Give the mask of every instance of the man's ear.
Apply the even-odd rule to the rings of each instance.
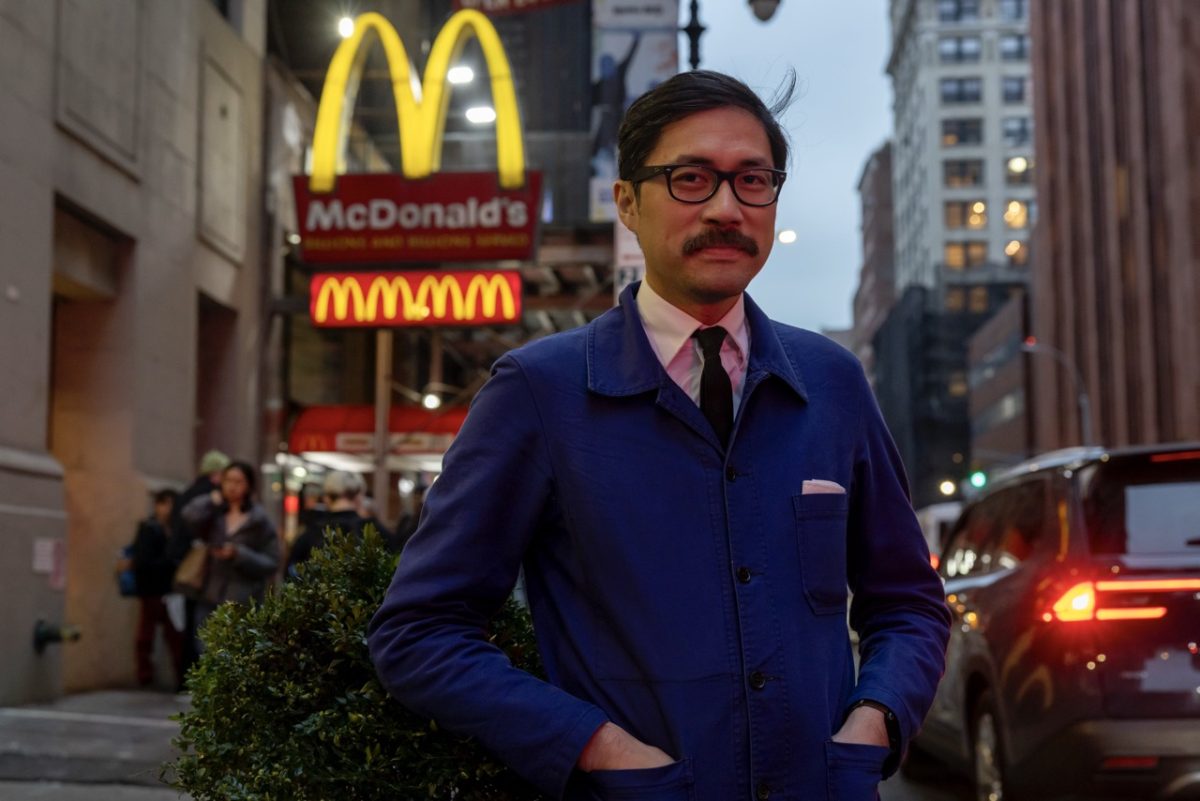
[[[633,183],[628,181],[618,180],[613,184],[613,195],[618,217],[627,228],[634,233],[638,233],[638,226],[639,216],[638,201]]]

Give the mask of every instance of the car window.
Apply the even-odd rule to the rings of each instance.
[[[991,530],[991,524],[979,504],[968,510],[959,520],[947,546],[944,551],[940,570],[946,578],[953,578],[984,573],[988,564],[983,558]]]
[[[1013,568],[1029,558],[1046,537],[1049,518],[1047,511],[1047,482],[1040,478],[1000,492],[992,499],[995,503],[991,509],[995,523],[993,539],[988,549],[992,566],[997,569]]]
[[[1151,554],[1200,553],[1200,451],[1180,454],[1153,454],[1115,459],[1088,468],[1083,477],[1083,501],[1084,517],[1092,549],[1095,553],[1147,555]]]

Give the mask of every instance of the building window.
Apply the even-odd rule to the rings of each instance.
[[[1027,78],[1023,76],[1004,76],[1002,79],[1002,98],[1004,103],[1011,104],[1023,103],[1026,102],[1027,85]]]
[[[941,101],[946,104],[957,103],[976,103],[982,100],[982,79],[977,78],[948,78],[940,80]]]
[[[1000,0],[999,8],[1001,18],[1006,21],[1022,21],[1028,18],[1028,0]]]
[[[972,159],[970,160],[949,160],[944,162],[944,186],[950,188],[974,187],[983,185],[984,162],[980,159]]]
[[[1014,239],[1009,242],[1005,248],[1005,253],[1008,258],[1009,267],[1024,267],[1028,265],[1029,257],[1029,248],[1028,243]]]
[[[940,59],[942,63],[972,63],[980,61],[981,51],[981,39],[977,36],[962,36],[960,37],[944,37],[940,39],[939,44]]]
[[[947,390],[950,397],[958,398],[965,397],[968,391],[968,386],[965,372],[961,371],[956,371],[950,374],[947,384]]]
[[[983,120],[979,118],[962,118],[958,119],[942,119],[942,145],[948,147],[982,144],[983,140]]]
[[[988,245],[987,241],[968,241],[964,242],[946,242],[944,250],[945,267],[957,271],[983,266],[987,263]]]
[[[987,210],[986,203],[980,199],[973,201],[954,201],[945,203],[945,228],[950,229],[961,229],[980,230],[986,228],[987,222]]]
[[[1015,156],[1006,160],[1006,184],[1012,186],[1028,185],[1033,183],[1034,163],[1032,159],[1024,156]]]
[[[988,287],[979,286],[970,288],[968,303],[969,311],[978,314],[984,313],[988,311],[989,303]]]
[[[954,22],[974,20],[979,19],[979,0],[938,0],[938,19],[942,22]]]
[[[1025,34],[1005,34],[1000,37],[1000,53],[1002,61],[1023,61],[1029,58],[1029,36]]]
[[[1006,206],[1004,216],[1006,227],[1010,229],[1025,229],[1029,227],[1030,219],[1030,209],[1026,202],[1018,200],[1009,200]]]
[[[1032,143],[1033,135],[1032,120],[1028,117],[1005,117],[1002,121],[1002,140],[1006,146],[1015,148],[1028,146]]]
[[[946,312],[961,312],[965,305],[965,292],[960,288],[951,288],[946,290],[944,306]]]

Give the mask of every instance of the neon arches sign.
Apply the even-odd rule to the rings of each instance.
[[[475,10],[462,10],[451,16],[433,43],[421,83],[417,81],[404,45],[395,29],[385,17],[373,11],[356,18],[354,32],[339,45],[331,61],[322,90],[313,140],[312,164],[309,188],[314,194],[333,191],[337,174],[343,171],[347,135],[367,55],[376,41],[383,47],[392,84],[400,137],[402,174],[409,179],[423,179],[439,171],[449,96],[447,73],[472,35],[478,39],[489,73],[496,118],[497,160],[500,186],[505,189],[521,188],[525,183],[525,161],[519,112],[509,63],[498,34],[486,16]]]

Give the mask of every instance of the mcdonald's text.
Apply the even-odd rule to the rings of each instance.
[[[501,190],[493,173],[440,173],[415,182],[394,174],[340,175],[332,193],[312,194],[306,176],[295,177],[294,184],[304,261],[314,263],[405,262],[439,262],[530,258],[534,250],[540,195],[540,173],[528,173],[522,189]]]
[[[475,271],[324,273],[314,275],[310,284],[310,316],[315,326],[323,327],[481,326],[513,324],[521,320],[521,278],[516,270]]]

